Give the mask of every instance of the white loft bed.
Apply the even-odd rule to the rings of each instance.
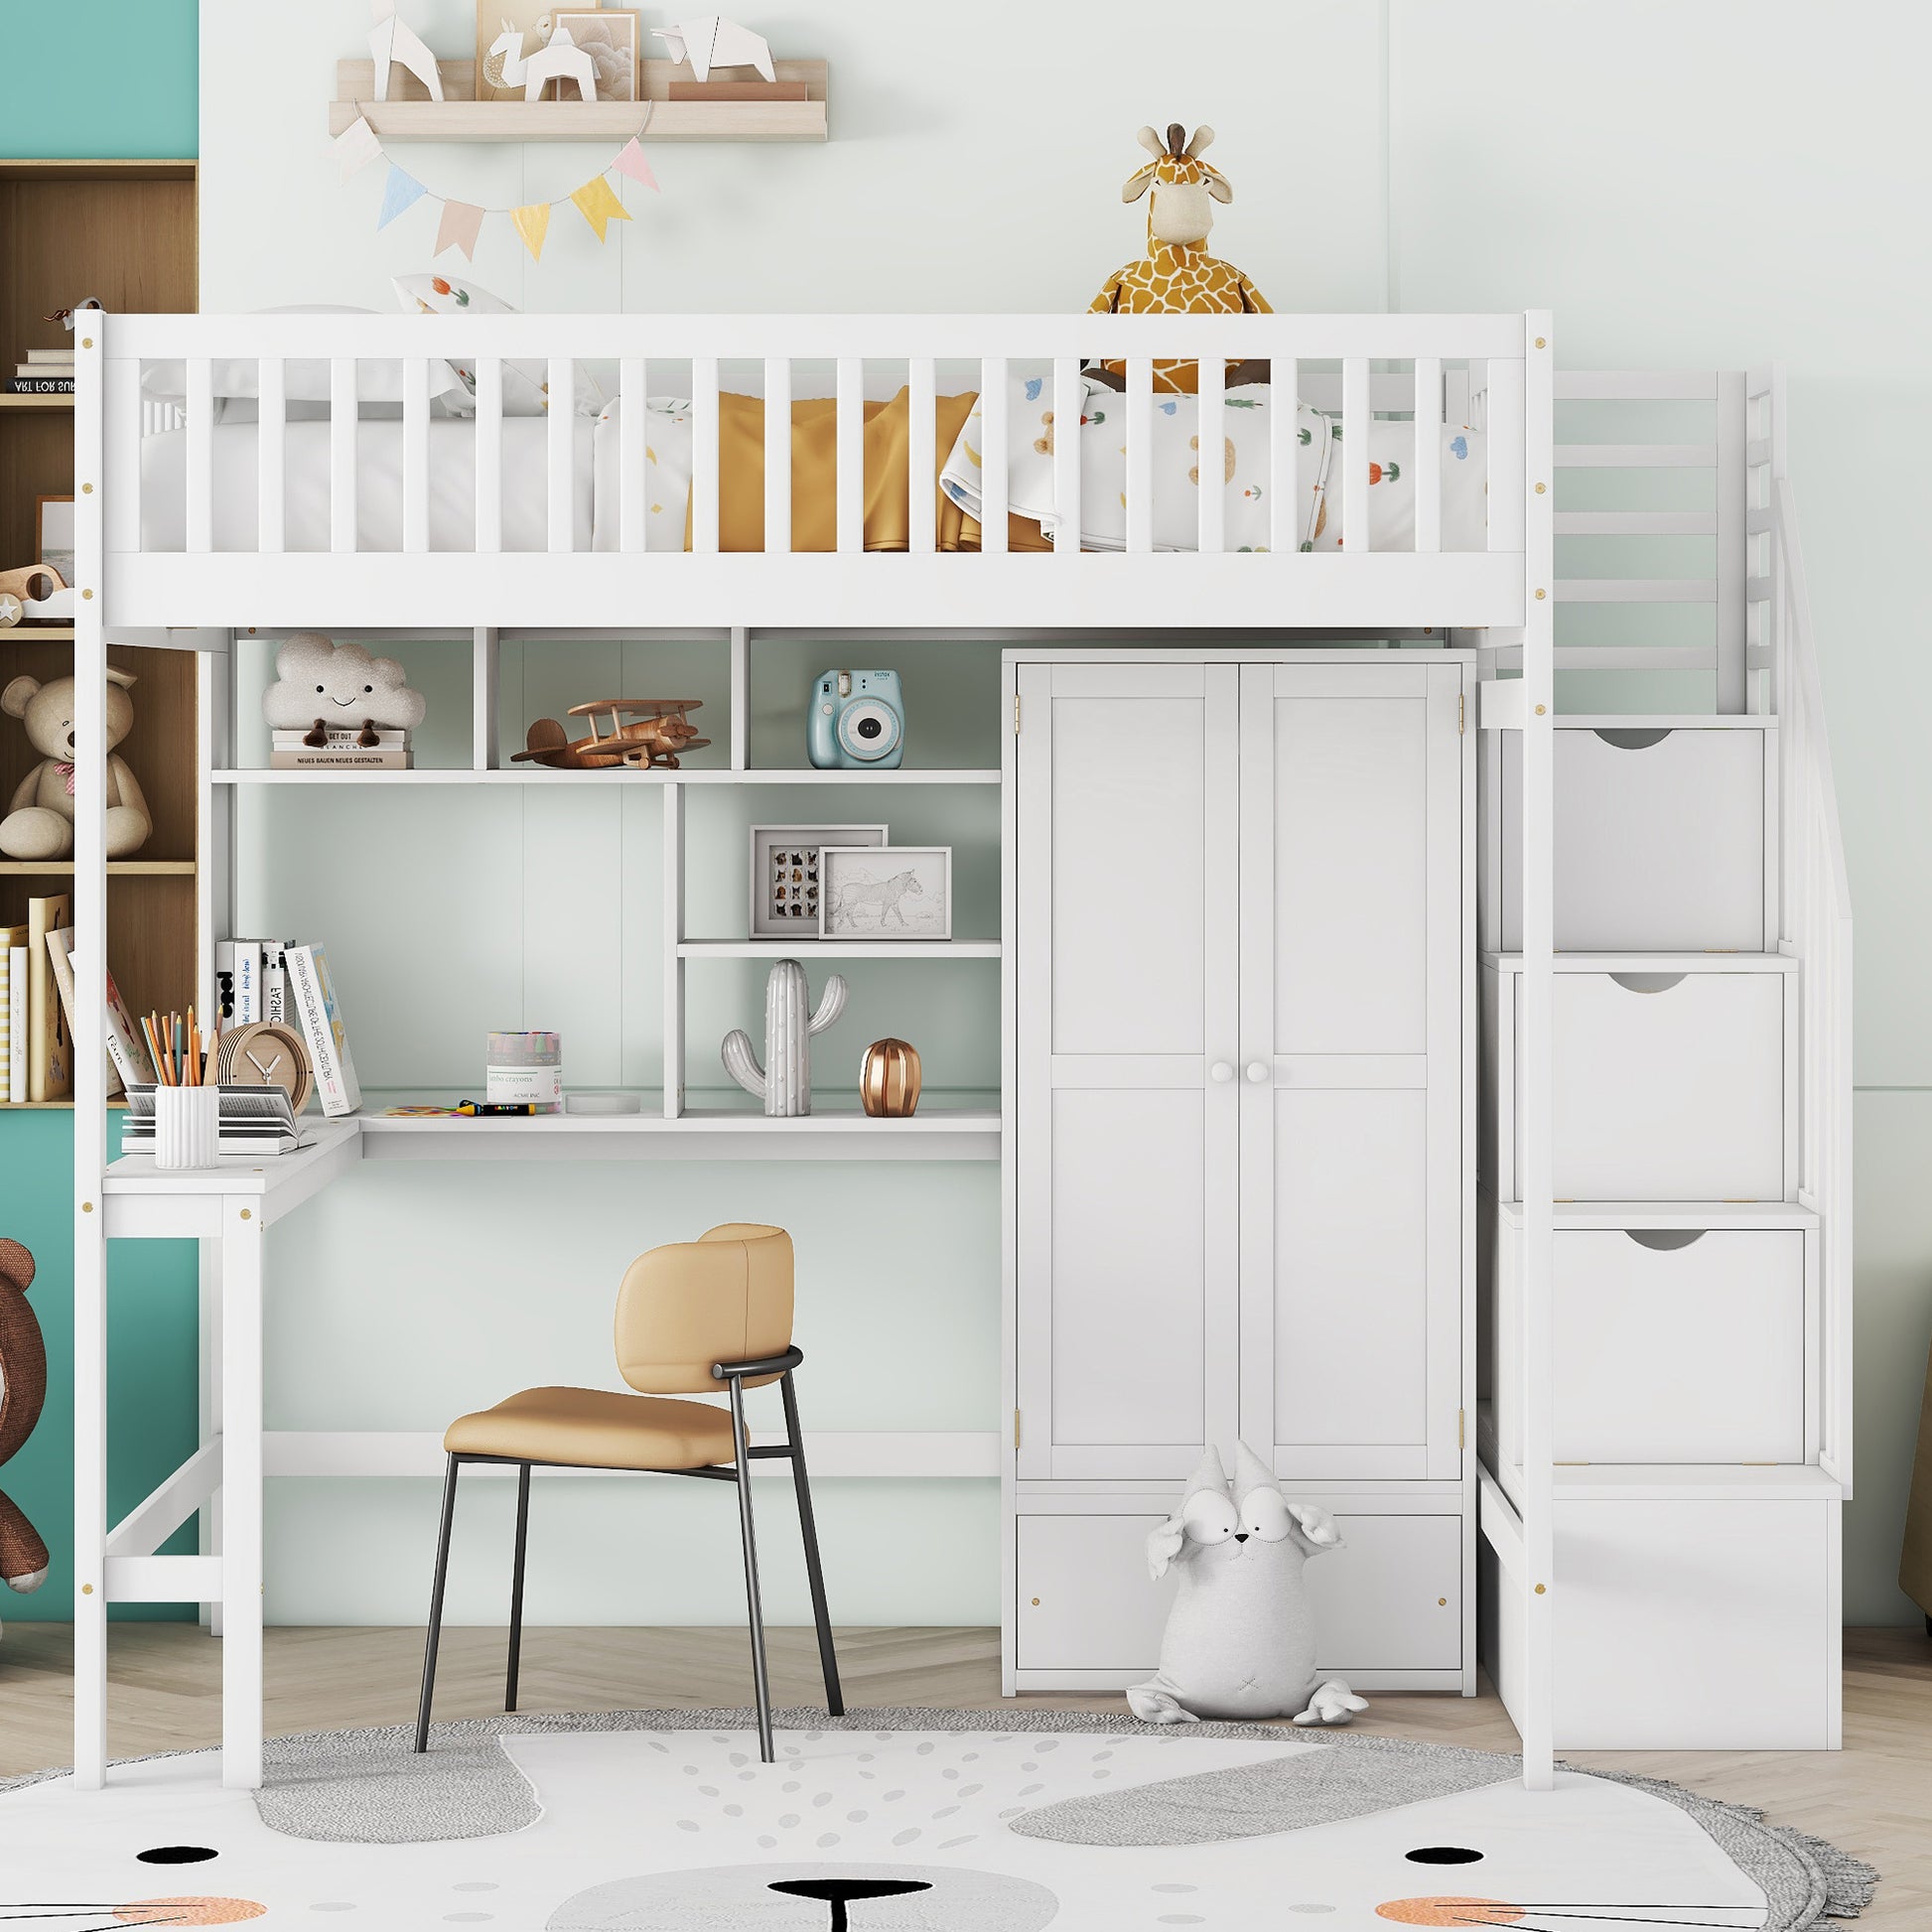
[[[1849,1484],[1850,1039],[1849,903],[1774,374],[1558,375],[1547,314],[1501,316],[460,318],[92,316],[77,331],[76,978],[102,986],[102,676],[105,643],[193,646],[204,658],[201,1005],[211,1011],[211,954],[234,812],[245,786],[314,776],[236,770],[214,677],[233,632],[298,628],[472,631],[480,702],[470,769],[357,775],[357,781],[530,783],[565,776],[500,765],[493,705],[495,654],[504,633],[636,628],[729,638],[735,701],[744,698],[759,629],[986,638],[1431,638],[1476,646],[1482,679],[1471,726],[1521,733],[1520,1456],[1505,1485],[1483,1475],[1481,1518],[1522,1631],[1525,1779],[1543,1787],[1553,1778],[1554,1509],[1570,1473],[1552,1465],[1553,753],[1557,670],[1693,670],[1710,675],[1717,713],[1776,710],[1783,843],[1776,948],[1802,961],[1803,1115],[1796,1202],[1822,1216],[1827,1348],[1825,1479]],[[430,1123],[353,1122],[226,1196],[133,1161],[106,1172],[103,1111],[83,1104],[75,1121],[76,1774],[84,1787],[105,1777],[105,1612],[109,1598],[225,1599],[224,1778],[259,1779],[260,1602],[223,1587],[222,1570],[259,1569],[260,1442],[210,1442],[116,1530],[105,1521],[105,1237],[221,1231],[251,1254],[258,1309],[261,1226],[366,1154],[438,1159],[451,1145]],[[1220,401],[1221,357],[1269,357],[1275,394],[1312,399],[1338,413],[1344,544],[1331,555],[1298,551],[1296,444],[1284,428],[1270,446],[1268,551],[1230,553],[1223,492],[1201,490],[1192,553],[1156,550],[1150,469],[1154,360],[1200,357],[1202,413]],[[910,474],[937,467],[930,401],[960,380],[983,393],[984,550],[938,555],[929,518],[910,515],[908,554],[864,554],[863,404],[883,369],[908,388]],[[752,769],[740,701],[725,771],[601,774],[596,782],[665,787],[667,1067],[661,1120],[540,1124],[638,1155],[835,1158],[853,1123],[723,1120],[686,1113],[679,1065],[683,959],[673,841],[687,784],[851,777]],[[1032,367],[1060,421],[1079,412],[1082,357],[1125,360],[1124,555],[1082,553],[1078,443],[1056,441],[1052,555],[1006,556],[1008,456],[1034,426],[1012,421],[1008,374]],[[720,393],[755,380],[766,405],[764,528],[789,531],[791,478],[783,401],[829,363],[837,402],[836,551],[720,550]],[[543,549],[505,549],[504,466],[532,461],[529,426],[500,420],[503,362],[543,361],[554,394],[570,394],[577,362],[616,370],[615,551],[586,541],[580,423],[559,412],[541,426]],[[326,432],[329,551],[289,549],[285,364],[326,359],[335,409]],[[218,549],[217,470],[212,366],[232,357],[260,365],[254,547]],[[358,361],[399,363],[401,415],[377,433],[394,441],[399,549],[358,549]],[[644,397],[663,392],[691,398],[690,548],[666,553],[644,540]],[[143,549],[144,364],[182,362],[180,550]],[[1677,444],[1557,442],[1558,401],[1709,402],[1719,427],[1711,441]],[[1554,472],[1560,466],[1713,473],[1712,508],[1555,511]],[[1555,646],[1556,605],[1713,606],[1714,639],[1690,646]],[[1714,538],[1715,565],[1683,577],[1559,575],[1557,537]],[[1378,550],[1369,517],[1369,425],[1413,415],[1414,542]],[[1487,506],[1482,548],[1445,549],[1441,426],[1464,413],[1482,428]],[[1011,1153],[1012,1092],[1000,1108],[903,1124],[901,1156]],[[432,546],[432,465],[462,440],[476,497],[470,549]],[[223,1557],[157,1558],[152,1551],[220,1485],[231,1501]],[[461,429],[431,414],[431,358],[475,366],[479,415]],[[221,1340],[231,1370],[251,1374],[259,1429],[259,1331],[245,1320]],[[75,1092],[104,1091],[104,1041],[88,1028],[76,1042]],[[865,781],[995,782],[999,772],[902,772]],[[535,1130],[502,1136],[496,1155],[536,1152]],[[1473,1430],[1462,1462],[1472,1497],[1478,1480]]]

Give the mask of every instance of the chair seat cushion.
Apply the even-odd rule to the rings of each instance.
[[[566,1387],[523,1390],[487,1410],[461,1417],[446,1430],[446,1451],[541,1462],[639,1470],[674,1470],[735,1461],[735,1449],[730,1411],[698,1402]]]

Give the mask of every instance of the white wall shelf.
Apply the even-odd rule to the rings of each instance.
[[[761,940],[683,940],[676,948],[679,957],[690,958],[781,959],[791,957],[854,959],[998,959],[1003,949],[1000,940],[960,940],[859,941],[825,940],[804,933],[796,938]]]
[[[303,784],[334,786],[347,784],[664,784],[870,787],[884,785],[998,785],[999,769],[933,770],[779,769],[565,770],[526,766],[498,768],[465,767],[365,770],[216,769],[209,776],[216,785]]]

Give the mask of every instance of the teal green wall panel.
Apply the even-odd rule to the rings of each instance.
[[[199,149],[198,0],[0,0],[0,69],[6,74],[6,112],[0,127],[0,150],[10,157],[194,157]]]
[[[39,1428],[12,1461],[0,1468],[0,1482],[46,1539],[53,1557],[49,1578],[38,1592],[18,1597],[0,1589],[0,1620],[69,1620],[72,1593],[72,1256],[71,1193],[72,1116],[67,1112],[0,1109],[0,1236],[22,1241],[35,1255],[39,1274],[29,1298],[47,1337],[50,1393]],[[198,1440],[198,1269],[195,1244],[181,1240],[109,1244],[109,1519],[118,1520],[193,1451]],[[111,1614],[137,1619],[193,1616],[193,1606],[124,1605]],[[192,1521],[164,1550],[191,1554],[196,1546]],[[111,1117],[109,1154],[118,1154],[119,1113]]]

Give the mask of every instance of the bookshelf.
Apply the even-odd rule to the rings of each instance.
[[[189,160],[0,160],[0,359],[9,375],[31,348],[62,348],[71,340],[47,314],[92,296],[113,312],[192,312],[198,305],[197,165]],[[133,1009],[182,1007],[197,984],[202,813],[197,771],[201,701],[197,656],[191,651],[113,647],[108,660],[134,675],[135,725],[119,751],[142,785],[155,830],[137,855],[109,866],[107,954],[111,970]],[[71,397],[0,395],[0,569],[36,562],[36,498],[73,492]],[[0,631],[0,688],[23,674],[45,682],[72,672],[72,627],[24,625]],[[73,863],[0,860],[0,923],[25,922],[28,898],[66,891]],[[17,720],[0,717],[0,809],[38,759]]]

